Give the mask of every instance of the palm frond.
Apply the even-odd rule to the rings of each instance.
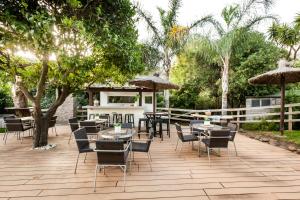
[[[141,7],[138,6],[136,9],[137,10],[137,14],[144,19],[148,26],[152,31],[156,40],[160,41],[160,34],[158,29],[155,25],[154,21],[152,20],[152,16],[148,13],[147,12],[142,10]]]
[[[209,23],[214,24],[216,22],[211,15],[208,15],[201,18],[202,19],[197,20],[191,24],[188,28],[190,30],[196,27],[201,27]]]
[[[278,22],[278,18],[276,16],[272,15],[265,15],[263,16],[256,16],[253,18],[252,18],[245,22],[245,25],[244,23],[243,28],[248,29],[252,28],[255,24],[256,25],[265,20],[271,20],[277,22]]]
[[[178,11],[182,4],[181,5],[181,0],[169,0],[169,11],[167,15],[168,23],[169,21],[171,27],[172,25],[177,23],[177,17]]]
[[[245,1],[245,3],[243,3],[240,9],[240,11],[238,15],[238,17],[236,21],[235,26],[238,26],[244,18],[244,17],[248,16],[252,9],[253,10],[260,8],[260,6],[263,6],[266,12],[267,11],[268,11],[271,6],[273,5],[274,1],[275,0],[247,0],[249,1]]]
[[[300,14],[299,12],[295,18],[295,23],[298,28],[300,28]]]

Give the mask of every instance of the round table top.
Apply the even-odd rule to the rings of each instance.
[[[125,129],[121,129],[121,131],[119,132],[115,132],[115,130],[111,130],[100,133],[101,137],[105,139],[125,139],[130,138],[134,135],[134,131],[129,130]]]

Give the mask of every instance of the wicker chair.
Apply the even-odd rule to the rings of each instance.
[[[96,149],[93,151],[97,152],[97,162],[95,170],[94,185],[94,193],[96,190],[96,185],[97,173],[99,169],[107,167],[115,166],[119,166],[123,171],[123,184],[124,190],[125,192],[126,179],[126,175],[128,159],[128,156],[130,152],[131,147],[131,142],[124,144],[124,141],[96,141]]]
[[[85,128],[79,128],[73,132],[74,134],[74,135],[78,149],[78,154],[75,167],[74,174],[76,174],[78,162],[79,157],[81,153],[85,153],[85,154],[84,163],[88,154],[86,153],[93,152],[93,148],[90,147],[90,143],[88,138],[87,135]]]

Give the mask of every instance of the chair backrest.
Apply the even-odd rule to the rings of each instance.
[[[234,141],[236,133],[237,133],[237,125],[232,123],[228,123],[228,127],[230,130],[230,141]]]
[[[189,125],[191,130],[192,132],[193,130],[193,126],[196,124],[204,124],[204,120],[191,120]]]
[[[132,129],[133,128],[133,124],[131,123],[122,123],[121,126],[121,128],[128,129]]]
[[[15,119],[17,117],[14,115],[8,115],[10,116],[5,116],[4,115],[3,120],[6,121],[6,119]]]
[[[176,128],[177,132],[177,134],[180,140],[183,141],[183,135],[181,127],[182,126],[177,123],[175,123]]]
[[[87,135],[85,128],[80,128],[78,129],[73,132],[75,140],[76,140],[76,142],[78,149],[79,153],[80,152],[82,148],[83,149],[89,146],[89,143]]]
[[[7,118],[6,120],[5,118],[5,123],[7,131],[12,132],[18,131],[22,131],[24,130],[23,126],[22,121],[21,119]]]
[[[54,117],[50,117],[52,118],[50,119],[48,127],[50,128],[55,126],[56,122],[57,116],[52,116]]]
[[[212,130],[210,133],[209,147],[212,148],[227,148],[228,146],[228,142],[230,138],[230,130],[228,129],[222,129],[220,130]]]
[[[70,127],[72,132],[73,132],[79,128],[78,120],[75,116],[74,118],[72,118],[68,120],[69,122]]]
[[[150,128],[149,131],[149,135],[147,143],[147,150],[146,148],[147,152],[149,152],[150,146],[152,141],[154,137],[154,132],[153,128]]]
[[[203,124],[204,122],[204,120],[191,120],[190,123],[190,127],[191,127],[195,124]]]
[[[97,129],[96,122],[97,121],[81,121],[80,123],[80,127],[85,127],[86,131],[86,133],[97,133],[100,131]]]
[[[105,141],[99,140],[101,141],[96,141],[96,150],[101,150],[97,152],[97,156],[98,164],[118,165],[122,165],[126,164],[126,162],[127,156],[129,152],[129,147],[128,149],[125,153],[124,148],[124,141]]]

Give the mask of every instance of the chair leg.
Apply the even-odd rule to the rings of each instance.
[[[6,130],[4,142],[6,144],[7,139],[8,135],[8,132]]]
[[[238,156],[237,150],[236,147],[235,142],[233,141],[235,152],[236,156]]]
[[[3,142],[5,138],[6,136],[6,132],[7,134],[6,129],[2,138]]]
[[[58,135],[55,125],[54,128],[55,131],[57,137]]]
[[[151,158],[149,152],[147,153],[148,157],[148,160],[151,171],[152,171]]]
[[[149,155],[151,161],[152,161],[152,157],[151,156],[150,151],[148,151],[148,155]]]
[[[125,189],[123,189],[125,193],[126,178],[126,173],[127,167],[125,164],[123,171],[124,169],[123,174],[123,188]]]
[[[181,141],[180,153],[182,150],[182,148],[184,143],[182,142]]]
[[[230,159],[229,152],[229,148],[227,146],[227,153],[228,161],[228,165],[230,165]]]
[[[175,150],[176,151],[178,146],[179,138],[178,138]]]
[[[85,154],[84,163],[85,163],[87,155],[87,153]]]
[[[96,181],[97,177],[98,165],[96,165],[94,177],[94,192],[96,192]]]
[[[211,166],[210,155],[210,149],[211,148],[207,147],[207,153],[209,162],[209,166]]]
[[[77,167],[80,153],[78,153],[78,154],[75,167],[74,174],[76,174]]]
[[[71,132],[69,137],[68,144],[69,144],[72,137],[72,132]]]

